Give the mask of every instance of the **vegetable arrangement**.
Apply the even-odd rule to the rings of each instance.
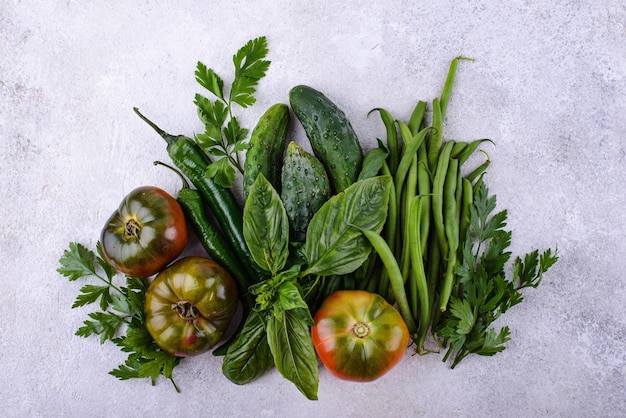
[[[331,374],[347,380],[370,381],[379,378],[401,361],[410,345],[419,354],[444,351],[443,361],[455,367],[470,354],[493,355],[503,350],[510,337],[508,326],[495,330],[493,321],[523,299],[522,289],[539,285],[545,272],[558,260],[555,250],[533,251],[510,262],[511,231],[505,230],[507,210],[494,213],[497,199],[490,194],[483,178],[491,160],[470,168],[474,155],[487,140],[455,141],[444,137],[444,122],[459,63],[468,59],[460,56],[452,61],[441,95],[428,103],[418,100],[408,121],[397,120],[385,108],[377,108],[387,136],[366,153],[344,112],[328,96],[310,86],[298,85],[289,90],[289,105],[278,102],[267,109],[249,135],[234,113],[235,104],[244,109],[255,103],[256,86],[269,69],[267,41],[263,36],[250,41],[233,56],[235,75],[227,92],[223,78],[198,61],[195,80],[215,98],[196,94],[194,102],[205,130],[192,138],[165,132],[135,108],[135,112],[165,140],[172,165],[155,161],[175,171],[183,181],[176,198],[155,187],[141,187],[130,193],[105,225],[95,253],[78,243],[71,243],[61,258],[58,272],[70,280],[98,280],[101,284],[85,283],[72,307],[99,304],[76,334],[83,337],[99,335],[101,343],[111,341],[129,354],[126,362],[109,373],[120,379],[165,377],[174,383],[172,373],[183,357],[210,351],[222,357],[222,372],[233,384],[248,384],[274,367],[308,399],[317,399],[320,361]],[[290,110],[304,128],[312,153],[288,137]],[[187,226],[198,238],[207,255],[179,258],[187,242]],[[243,207],[231,187],[241,173]],[[233,335],[224,342],[224,333],[235,319]],[[235,315],[238,304],[243,308],[241,318]],[[125,276],[125,284],[119,284],[118,272]]]

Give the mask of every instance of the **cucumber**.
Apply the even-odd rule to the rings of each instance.
[[[243,176],[243,188],[244,198],[247,199],[248,193],[250,188],[256,179],[259,173],[263,174],[276,190],[280,190],[280,182],[282,162],[285,149],[287,133],[290,118],[289,107],[285,104],[280,103],[270,106],[262,116],[253,130],[249,142],[250,148],[247,150]]]
[[[308,225],[312,217],[317,211],[331,196],[330,185],[324,166],[316,157],[305,150],[295,142],[291,141],[287,148],[282,170],[282,180],[281,199],[284,203],[289,221],[291,242],[304,242]]]
[[[342,110],[338,107],[322,93],[308,86],[299,85],[292,88],[289,93],[290,105],[295,115],[302,125],[311,144],[313,152],[324,165],[327,171],[329,179],[335,193],[342,191],[356,181],[361,169],[363,154],[358,138],[352,126]]]

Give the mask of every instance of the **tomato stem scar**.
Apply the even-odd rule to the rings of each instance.
[[[199,317],[199,312],[195,305],[187,301],[179,301],[176,303],[172,304],[172,309],[176,311],[180,317],[188,321],[193,321]]]
[[[124,231],[124,235],[126,239],[133,239],[138,240],[140,239],[141,227],[138,222],[134,219],[131,219],[126,222]]]
[[[366,324],[362,322],[358,322],[353,326],[352,331],[355,336],[359,338],[363,338],[367,337],[370,333],[370,327]]]

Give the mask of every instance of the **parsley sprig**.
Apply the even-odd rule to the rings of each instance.
[[[547,249],[540,255],[538,249],[526,254],[524,258],[516,257],[512,266],[512,278],[507,280],[504,267],[512,255],[507,249],[511,243],[511,232],[504,229],[506,225],[507,210],[493,213],[496,207],[496,196],[490,196],[487,186],[481,181],[478,185],[471,210],[470,231],[463,245],[463,264],[457,265],[456,272],[459,279],[457,294],[451,298],[449,309],[442,314],[441,326],[437,331],[438,336],[448,343],[448,349],[443,361],[452,356],[452,368],[459,364],[464,358],[471,354],[491,356],[505,349],[505,343],[510,340],[510,330],[507,325],[496,330],[493,323],[511,307],[523,301],[522,289],[530,287],[535,288],[540,284],[543,274],[558,261],[557,251]]]
[[[198,114],[205,127],[205,132],[195,135],[195,140],[205,151],[209,155],[218,158],[208,167],[206,175],[224,187],[231,187],[236,177],[236,169],[243,174],[242,164],[239,153],[246,150],[250,147],[247,141],[248,129],[242,127],[233,112],[234,103],[244,108],[254,105],[256,100],[254,96],[259,80],[264,77],[270,65],[270,61],[265,60],[268,53],[267,41],[265,37],[261,37],[248,41],[233,57],[234,77],[227,95],[225,90],[224,81],[215,71],[199,61],[196,68],[195,75],[197,82],[214,96],[213,100],[196,93],[194,102],[198,109]]]
[[[57,271],[71,281],[90,278],[98,280],[98,284],[86,283],[81,288],[71,308],[75,308],[98,303],[99,310],[88,314],[89,319],[85,320],[82,326],[76,331],[76,335],[82,337],[99,336],[101,345],[109,340],[129,354],[126,362],[109,373],[121,380],[136,378],[150,378],[153,385],[161,375],[170,380],[177,391],[180,391],[172,377],[172,371],[179,363],[181,358],[170,355],[159,348],[153,340],[145,326],[143,308],[145,297],[146,286],[142,279],[126,275],[124,286],[113,284],[117,274],[116,270],[104,260],[100,243],[97,244],[97,255],[81,244],[72,242],[59,260],[60,266]]]

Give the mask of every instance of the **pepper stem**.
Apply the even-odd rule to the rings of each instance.
[[[146,117],[139,111],[137,107],[133,107],[133,109],[138,116],[145,122],[150,126],[170,145],[175,144],[177,137],[170,134],[166,132],[159,127],[153,122]]]
[[[188,182],[181,172],[172,166],[157,160],[152,163],[155,165],[161,165],[166,167],[177,173],[180,178],[182,181],[183,185],[182,189],[189,189],[190,187],[189,183]]]

